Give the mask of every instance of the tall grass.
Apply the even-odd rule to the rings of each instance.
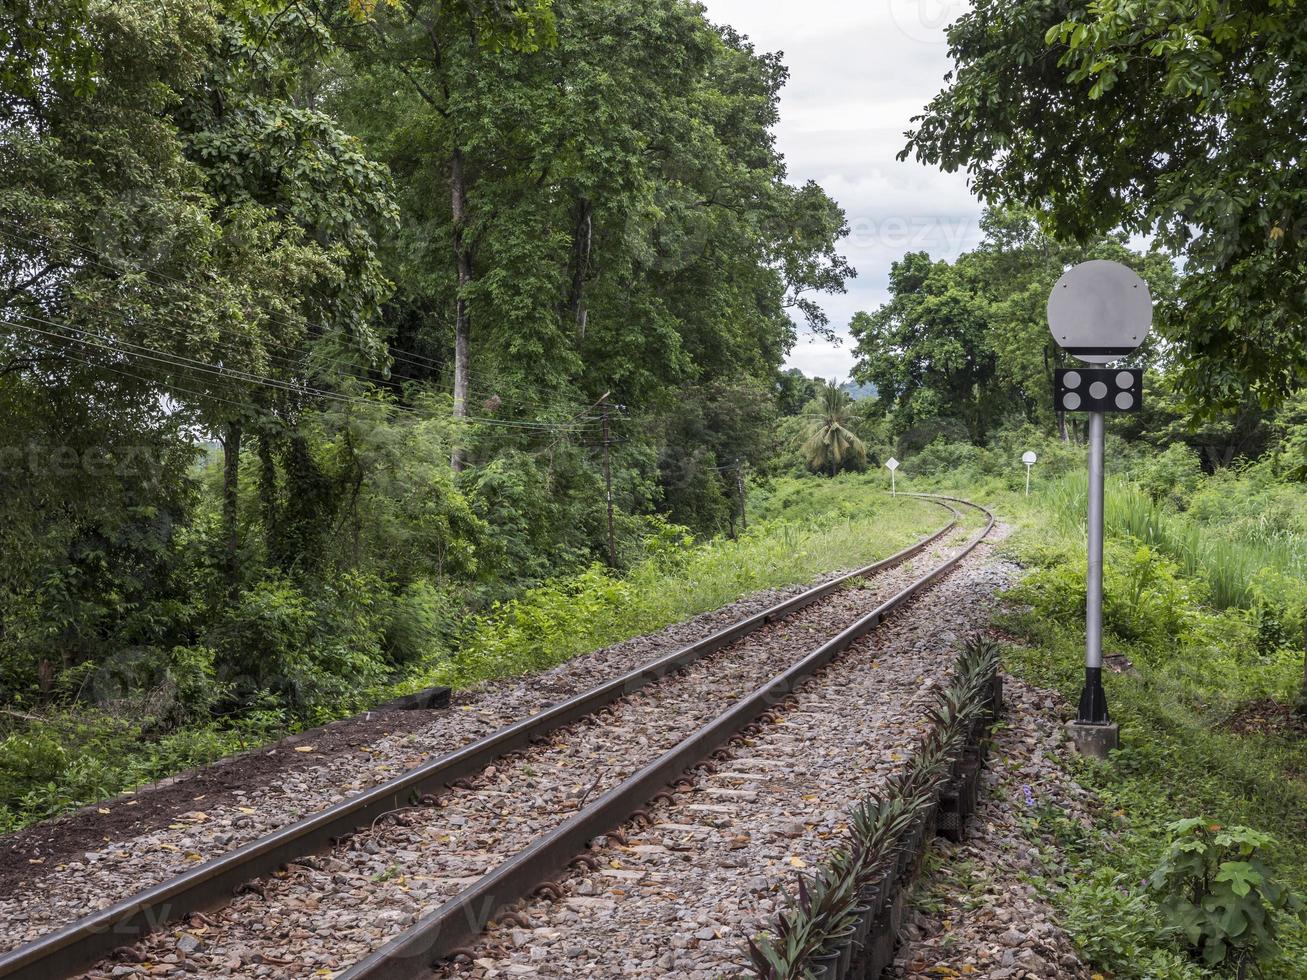
[[[810,581],[825,572],[864,565],[892,554],[947,523],[947,514],[935,505],[909,498],[890,500],[856,483],[845,483],[843,493],[826,488],[844,506],[799,521],[768,519],[754,525],[738,540],[719,539],[658,554],[637,565],[622,578],[597,565],[579,575],[551,582],[495,609],[473,623],[457,655],[405,684],[414,688],[433,682],[463,687],[479,681],[543,669],[595,649],[710,611],[756,591]]]
[[[1207,583],[1210,603],[1215,609],[1249,608],[1256,602],[1258,581],[1266,582],[1268,571],[1279,579],[1307,583],[1307,538],[1288,528],[1276,527],[1264,519],[1254,524],[1251,533],[1247,523],[1232,527],[1204,525],[1171,511],[1125,480],[1113,478],[1106,487],[1104,515],[1105,533],[1129,536],[1174,560],[1186,575]],[[1082,473],[1066,475],[1050,487],[1045,499],[1057,525],[1063,531],[1084,534],[1087,522],[1087,475]]]

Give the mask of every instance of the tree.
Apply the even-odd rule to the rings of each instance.
[[[801,414],[808,403],[817,395],[820,382],[808,377],[799,368],[789,368],[779,374],[776,387],[778,407],[783,416],[795,416]]]
[[[461,391],[458,366],[446,351],[467,323],[470,404],[495,403],[498,419],[532,422],[563,401],[573,415],[607,391],[633,414],[675,414],[688,387],[717,384],[770,385],[801,324],[820,330],[824,321],[811,293],[840,289],[852,271],[834,246],[845,228],[844,214],[817,185],[791,186],[772,134],[786,72],[778,57],[757,52],[733,31],[709,25],[700,8],[677,0],[572,0],[552,5],[549,43],[468,51],[463,37],[439,35],[454,52],[438,73],[422,23],[409,21],[421,4],[397,10],[377,6],[366,34],[347,43],[366,44],[343,71],[331,104],[394,174],[404,227],[388,244],[397,291],[386,320],[402,346],[430,352],[439,363],[421,378]],[[455,222],[445,184],[450,156],[461,139],[465,166],[472,287],[461,287],[447,249]],[[460,461],[479,466],[501,450],[521,447],[520,435],[471,424],[461,444]],[[712,511],[685,506],[684,484],[672,466],[661,471],[679,484],[663,488],[684,514]],[[710,440],[676,447],[685,454],[712,451]],[[443,80],[447,79],[456,117],[444,111]]]
[[[955,67],[950,83],[916,119],[904,152],[952,171],[965,167],[979,196],[992,204],[1018,204],[1036,209],[1056,234],[1084,241],[1120,227],[1130,233],[1155,235],[1158,243],[1187,262],[1177,301],[1159,307],[1159,327],[1176,348],[1175,365],[1190,401],[1214,411],[1240,405],[1249,393],[1270,405],[1307,383],[1307,234],[1301,105],[1307,96],[1307,25],[1298,4],[1264,0],[1236,5],[1214,0],[1148,5],[1126,0],[1053,4],[1040,0],[980,0],[948,30]]]
[[[867,454],[865,443],[854,431],[855,417],[852,398],[833,380],[822,385],[816,400],[816,413],[811,418],[811,423],[803,445],[803,451],[810,468],[816,472],[824,472],[833,477],[843,468],[865,465]]]
[[[858,312],[850,324],[858,359],[854,376],[875,385],[883,403],[895,411],[900,430],[929,420],[952,417],[962,421],[971,440],[980,446],[1005,404],[1004,393],[995,382],[997,358],[991,342],[994,303],[971,283],[969,263],[933,262],[926,253],[910,253],[890,268],[890,301],[873,314]]]
[[[1042,232],[1031,211],[987,209],[980,222],[985,235],[977,248],[960,256],[956,263],[932,262],[923,254],[910,254],[891,271],[891,301],[874,314],[859,313],[850,324],[859,357],[856,376],[875,383],[900,432],[954,418],[963,424],[970,439],[981,445],[994,425],[1009,414],[1034,424],[1051,424],[1054,417],[1050,395],[1054,369],[1071,363],[1052,339],[1047,326],[1046,305],[1049,293],[1066,268],[1091,259],[1109,259],[1125,263],[1143,274],[1158,301],[1165,303],[1173,299],[1175,275],[1169,257],[1154,250],[1141,255],[1128,249],[1122,235],[1106,236],[1083,245],[1059,242]],[[1132,364],[1151,364],[1159,358],[1158,345],[1151,342],[1131,357]],[[1056,414],[1062,438],[1067,438],[1063,416]]]

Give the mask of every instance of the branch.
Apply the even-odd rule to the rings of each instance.
[[[5,306],[14,297],[38,282],[55,269],[59,265],[54,261],[50,261],[42,268],[27,279],[7,288],[5,296]]]

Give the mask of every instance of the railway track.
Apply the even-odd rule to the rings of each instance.
[[[930,498],[952,513],[949,524],[901,553],[786,600],[668,656],[514,724],[0,957],[0,977],[61,977],[73,975],[118,949],[119,963],[102,965],[97,976],[137,969],[132,961],[183,971],[247,976],[342,975],[350,977],[413,977],[425,974],[434,960],[476,937],[495,914],[567,867],[592,838],[608,832],[685,771],[714,751],[898,608],[944,575],[988,533],[994,518],[984,511],[985,529],[968,538],[958,507],[975,507],[962,501]],[[928,551],[930,570],[918,575],[913,560]],[[214,918],[190,914],[222,906]]]

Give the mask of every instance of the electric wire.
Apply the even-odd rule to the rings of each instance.
[[[483,394],[488,386],[509,389],[521,401],[534,400],[537,408],[561,404],[549,401],[557,395],[554,391],[479,368],[469,373],[469,380],[481,378]],[[109,258],[78,242],[60,241],[49,234],[43,239],[7,232],[0,220],[0,237],[30,245],[61,244],[93,258],[86,259],[88,264],[120,276],[124,274],[123,268],[96,260]],[[207,290],[201,285],[124,260],[118,260],[121,265],[152,282],[152,277],[224,301],[231,299],[214,290]],[[445,372],[447,365],[419,354],[396,347],[387,341],[387,348],[392,360],[428,371]],[[331,328],[305,318],[302,323],[267,311],[260,311],[260,315],[269,322],[298,329],[302,326],[313,327],[330,334]],[[307,349],[265,337],[260,343],[310,359],[315,355]],[[452,391],[452,382],[442,382],[445,391]],[[420,382],[417,378],[409,376],[401,380]],[[379,379],[366,378],[375,384]],[[188,338],[194,339],[195,334],[187,334]],[[492,395],[501,393],[491,390]]]
[[[11,315],[30,321],[71,331],[73,336],[6,319],[8,325],[53,339],[79,344],[127,357],[147,360],[185,371],[261,386],[298,395],[316,397],[339,404],[382,409],[425,417],[425,413],[411,407],[331,392],[307,385],[300,385],[171,353],[147,346],[123,341],[116,342],[66,322],[15,312]],[[517,429],[555,432],[561,427],[556,423],[496,419],[467,415],[462,420],[485,425]],[[594,424],[577,418],[574,423],[564,423],[563,427],[578,429],[594,428]]]

